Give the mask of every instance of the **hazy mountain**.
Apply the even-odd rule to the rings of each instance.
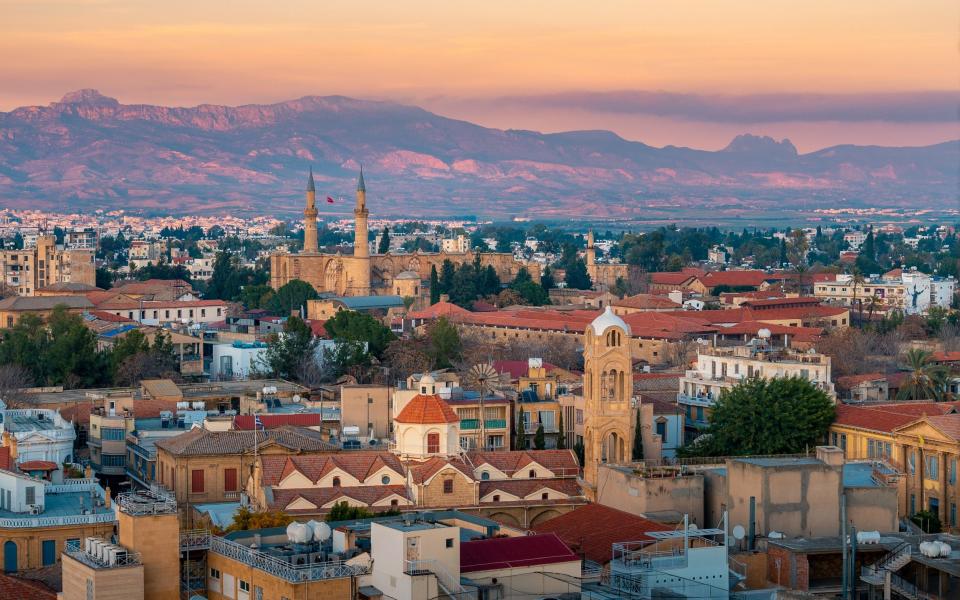
[[[417,107],[339,97],[308,97],[272,105],[171,107],[122,104],[93,90],[81,90],[45,107],[23,107],[0,115],[0,205],[52,208],[122,208],[155,212],[292,211],[300,209],[306,170],[313,165],[320,193],[345,199],[325,209],[347,213],[352,196],[352,182],[361,161],[365,167],[370,203],[375,215],[466,214],[556,216],[642,216],[704,208],[733,215],[799,200],[807,206],[953,206],[957,201],[960,140],[922,148],[838,146],[800,155],[790,141],[742,134],[717,153],[678,147],[656,148],[603,131],[581,131],[552,134],[487,128],[433,114]]]

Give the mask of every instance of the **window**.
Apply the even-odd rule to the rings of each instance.
[[[950,526],[957,526],[957,506],[955,503],[951,503],[950,505],[949,522]]]
[[[103,440],[111,440],[116,441],[125,439],[125,430],[118,428],[102,428],[101,432],[101,436]]]
[[[951,458],[950,462],[948,479],[951,485],[956,484],[957,472],[957,458]]]
[[[193,493],[204,493],[205,489],[205,475],[203,470],[197,469],[191,471],[191,487],[190,491]]]
[[[454,483],[452,479],[447,479],[443,481],[443,494],[452,494],[454,490]]]
[[[847,446],[847,438],[846,434],[841,434],[840,437],[840,443],[839,447],[843,450],[845,451]]]
[[[537,474],[535,469],[530,469],[528,473],[529,478],[536,478]]]
[[[666,422],[662,421],[656,422],[656,433],[660,436],[663,443],[667,443],[667,437]]]
[[[224,492],[233,492],[237,491],[237,469],[233,468],[228,468],[224,470]]]
[[[390,484],[390,479],[389,475],[383,475],[381,478],[381,482],[384,486]]]
[[[544,500],[548,500],[549,498],[549,493],[545,492],[544,491],[541,495],[541,499]]]
[[[937,455],[925,456],[925,479],[937,481],[939,478],[939,459]]]
[[[396,507],[400,504],[399,503],[397,499],[393,499],[389,502],[392,507]]]
[[[29,486],[25,488],[25,504],[35,504],[36,500],[36,488],[33,486]]]
[[[240,591],[249,592],[250,590],[250,583],[243,580],[239,580],[239,587]]]
[[[490,479],[490,473],[486,471],[483,471],[481,474],[481,480],[485,481]]]
[[[428,453],[440,453],[440,438],[439,433],[433,432],[435,433],[428,433],[427,438],[427,449]]]
[[[454,539],[452,538],[446,538],[445,543],[445,547],[448,548],[453,548],[454,546]]]
[[[332,481],[332,485],[335,487],[340,487],[341,483],[341,481],[339,477],[334,477]]]
[[[102,466],[115,467],[122,467],[126,465],[126,454],[118,455],[109,455],[103,454],[101,462]]]
[[[210,570],[210,578],[219,580],[221,576],[220,572],[218,569],[212,568]]]
[[[495,502],[499,502],[500,500],[500,496],[498,495],[494,495],[492,499]]]

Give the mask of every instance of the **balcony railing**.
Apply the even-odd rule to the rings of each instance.
[[[693,396],[681,393],[678,393],[677,398],[678,404],[706,407],[712,407],[716,402],[715,398],[704,396]]]
[[[371,570],[370,565],[351,565],[338,561],[334,561],[304,565],[292,565],[280,559],[222,537],[210,536],[210,551],[283,579],[289,582],[294,583],[359,576],[369,574]]]
[[[79,542],[67,542],[64,547],[64,553],[92,568],[99,569],[116,568],[130,566],[136,566],[141,564],[141,557],[139,553],[128,551],[117,555],[112,564],[111,563],[89,553],[81,546]]]
[[[80,514],[64,516],[25,516],[21,518],[0,518],[0,529],[15,529],[38,528],[79,525],[89,525],[116,522],[116,515],[112,512],[84,515]]]
[[[488,419],[484,421],[484,427],[487,429],[506,429],[507,423],[505,419]],[[460,421],[460,430],[474,430],[479,429],[480,419],[464,419]]]

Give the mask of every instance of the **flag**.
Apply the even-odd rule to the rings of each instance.
[[[255,430],[265,430],[265,427],[261,420],[259,415],[255,415]]]
[[[331,197],[327,196],[326,200],[327,200],[328,203],[332,204],[334,203],[334,199]]]

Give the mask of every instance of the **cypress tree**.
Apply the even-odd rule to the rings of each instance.
[[[378,254],[385,254],[389,252],[391,242],[389,237],[390,231],[388,226],[385,226],[381,235],[381,238],[379,242],[378,249]]]
[[[542,450],[546,448],[545,435],[544,428],[542,423],[540,423],[535,433],[534,440],[534,448],[538,450]]]
[[[635,433],[632,454],[633,460],[637,461],[642,460],[644,456],[643,449],[642,430],[641,411],[638,406],[636,414],[636,418]]]
[[[563,409],[561,409],[559,416],[559,433],[557,438],[557,442],[556,449],[566,449],[565,431],[564,426]]]
[[[430,304],[432,305],[439,302],[440,294],[440,287],[438,274],[435,265],[432,265],[431,268],[429,284],[430,286]]]

